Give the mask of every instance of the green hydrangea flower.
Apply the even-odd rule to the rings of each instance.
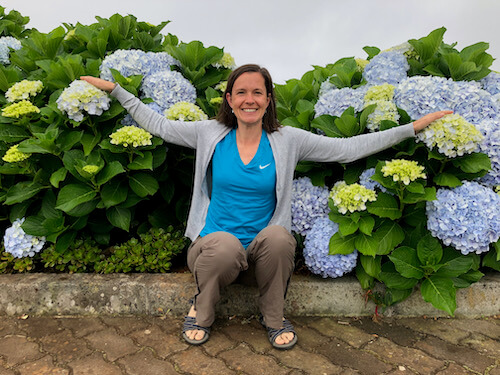
[[[35,81],[23,80],[17,83],[16,83],[7,90],[5,96],[8,102],[13,102],[21,100],[29,99],[30,96],[35,96],[42,91],[43,87],[43,83],[39,80]]]
[[[381,170],[384,176],[385,177],[392,176],[394,182],[400,181],[407,185],[411,182],[421,178],[425,179],[426,177],[425,173],[423,173],[425,167],[418,165],[417,161],[413,161],[401,159],[394,159],[394,160],[386,162],[384,168],[383,166]]]
[[[494,189],[497,194],[500,195],[500,184],[498,187],[497,185]]]
[[[347,185],[345,181],[338,181],[333,187],[330,193],[330,197],[340,213],[344,214],[348,212],[362,211],[366,210],[366,201],[375,201],[377,196],[375,191],[356,183],[355,184]]]
[[[208,117],[202,110],[201,108],[196,105],[192,103],[186,102],[178,102],[166,110],[165,111],[165,115],[169,120],[192,121],[206,120]]]
[[[221,92],[225,92],[225,91],[227,87],[227,83],[229,82],[225,81],[223,81],[221,82],[215,86],[215,89],[221,91]]]
[[[364,102],[379,101],[393,101],[395,86],[387,83],[383,83],[385,84],[373,86],[368,89],[364,97]]]
[[[223,100],[223,98],[221,97],[216,97],[211,99],[210,100],[210,104],[214,105],[218,105],[222,104]]]
[[[369,61],[369,60],[359,58],[355,58],[355,61],[357,66],[357,70],[362,73],[367,65],[368,65]]]
[[[372,132],[376,131],[379,129],[381,121],[386,120],[396,122],[399,120],[400,116],[395,103],[393,101],[395,87],[387,83],[370,87],[367,91],[364,97],[364,101],[365,107],[376,103],[377,107],[368,117],[367,122],[367,128]]]
[[[430,149],[437,147],[439,152],[449,157],[454,157],[479,151],[479,145],[482,141],[484,137],[480,131],[472,124],[468,122],[461,116],[457,114],[449,114],[433,122],[427,127],[418,133],[416,137],[418,141],[424,142]]]
[[[218,68],[234,69],[236,66],[234,58],[228,53],[224,53],[223,57],[216,63],[212,65],[215,67]]]
[[[21,116],[33,113],[40,113],[40,109],[27,100],[22,100],[12,104],[6,107],[2,110],[2,116],[7,117],[14,118],[18,118]]]
[[[142,146],[147,146],[152,145],[151,139],[152,135],[145,130],[135,126],[124,126],[116,131],[110,135],[111,140],[110,143],[117,145],[122,145],[125,147],[131,146],[135,148]]]
[[[32,155],[28,153],[24,153],[18,150],[18,145],[13,145],[15,146],[10,147],[5,154],[2,159],[6,162],[10,163],[14,163],[22,161],[27,159]]]
[[[99,168],[98,166],[89,164],[90,165],[85,165],[82,169],[82,170],[91,175],[95,175],[99,170]]]

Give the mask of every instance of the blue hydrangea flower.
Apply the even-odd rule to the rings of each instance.
[[[353,107],[356,112],[360,112],[364,107],[364,97],[368,88],[366,86],[362,86],[356,89],[350,88],[343,88],[339,89],[328,81],[326,81],[322,84],[317,103],[315,105],[315,117],[318,117],[322,115],[327,114],[334,116],[341,116],[344,111],[349,107]]]
[[[359,178],[359,184],[371,190],[375,190],[376,189],[382,192],[387,192],[387,189],[384,187],[378,182],[371,179],[375,172],[375,168],[370,168],[364,171],[363,171]]]
[[[330,210],[328,206],[329,193],[329,189],[325,187],[314,186],[308,176],[293,180],[292,193],[292,203],[291,207],[292,211],[292,223],[291,227],[292,231],[302,235],[307,235],[311,228],[315,220],[319,217],[327,217]]]
[[[495,186],[500,185],[500,121],[488,119],[478,124],[476,127],[480,130],[484,137],[484,139],[480,145],[480,151],[488,155],[491,161],[491,169],[488,174],[481,178],[481,183],[482,183],[488,186]]]
[[[314,223],[305,240],[303,253],[306,265],[312,273],[320,275],[324,278],[330,277],[335,278],[350,272],[355,268],[358,254],[356,250],[352,253],[347,255],[329,255],[329,243],[330,239],[338,230],[338,224],[333,222],[327,217],[318,217]]]
[[[3,65],[10,64],[10,49],[19,50],[22,46],[20,41],[13,37],[9,36],[2,36],[4,37],[0,37],[0,61]]]
[[[153,99],[162,109],[164,111],[174,104],[183,101],[193,103],[196,101],[196,89],[187,79],[183,77],[181,73],[174,71],[160,71],[149,75],[144,78],[141,86],[142,96]]]
[[[438,189],[437,194],[437,200],[427,202],[426,210],[428,219],[427,227],[434,237],[438,238],[447,246],[451,245],[465,255],[472,253],[478,254],[489,251],[489,245],[497,241],[500,236],[500,196],[491,189],[476,182],[464,181],[462,186],[452,189]]]
[[[384,83],[395,85],[407,78],[407,72],[409,69],[409,65],[405,56],[402,52],[395,51],[386,51],[380,53],[371,59],[369,63],[365,68],[363,72],[363,77],[369,84],[380,85]]]
[[[15,220],[11,227],[6,230],[4,236],[4,243],[5,251],[9,253],[16,258],[22,258],[27,256],[32,257],[42,249],[45,243],[45,237],[37,237],[26,234],[21,227],[25,219],[24,218]]]
[[[414,76],[403,81],[396,87],[394,98],[397,106],[405,110],[413,119],[417,119],[429,113],[444,110],[451,110],[465,118],[467,122],[469,122],[475,125],[486,119],[497,119],[500,114],[500,107],[494,97],[486,91],[482,90],[478,82],[460,81],[455,81],[441,77],[429,76]]]
[[[163,70],[171,70],[171,66],[175,65],[179,65],[179,62],[167,53],[163,52],[156,53],[154,52],[145,52],[141,50],[132,49],[130,50],[117,50],[111,54],[105,57],[100,67],[101,73],[100,77],[110,81],[114,81],[110,68],[117,70],[122,76],[127,77],[134,75],[140,75],[145,76]]]
[[[480,85],[481,83],[483,89],[490,93],[492,95],[500,94],[500,73],[496,72],[490,72],[490,74],[481,80],[480,81]]]

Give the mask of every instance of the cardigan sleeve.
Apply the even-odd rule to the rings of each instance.
[[[347,138],[335,138],[323,136],[315,134],[295,128],[290,128],[298,145],[298,159],[301,160],[321,162],[339,162],[346,163],[361,159],[393,146],[408,138],[415,136],[415,132],[412,124],[407,124],[379,132],[364,134]]]

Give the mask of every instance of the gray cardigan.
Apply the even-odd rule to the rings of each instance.
[[[291,223],[291,210],[292,188],[295,167],[299,161],[334,162],[351,162],[381,151],[415,135],[412,123],[384,131],[361,135],[349,138],[332,138],[314,134],[297,128],[285,126],[268,135],[276,165],[276,190],[277,204],[269,225],[280,225],[290,231]],[[204,226],[210,199],[207,172],[216,145],[231,129],[215,120],[209,120],[193,122],[171,121],[146,106],[136,97],[118,85],[111,93],[130,114],[141,127],[170,143],[196,149],[195,173],[192,197],[185,235],[192,240],[196,239]]]

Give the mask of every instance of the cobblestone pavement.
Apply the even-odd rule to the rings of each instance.
[[[188,346],[180,336],[182,318],[167,316],[153,317],[0,317],[0,375],[50,374],[65,375],[95,374],[102,375],[215,374],[271,374],[275,375],[324,374],[438,374],[446,375],[469,374],[500,375],[500,317],[477,319],[438,319],[410,318],[398,319],[384,318],[379,322],[364,318],[299,317],[291,320],[295,325],[299,340],[295,348],[288,351],[279,351],[271,348],[264,330],[254,318],[219,319],[214,324],[210,340],[201,347]]]

